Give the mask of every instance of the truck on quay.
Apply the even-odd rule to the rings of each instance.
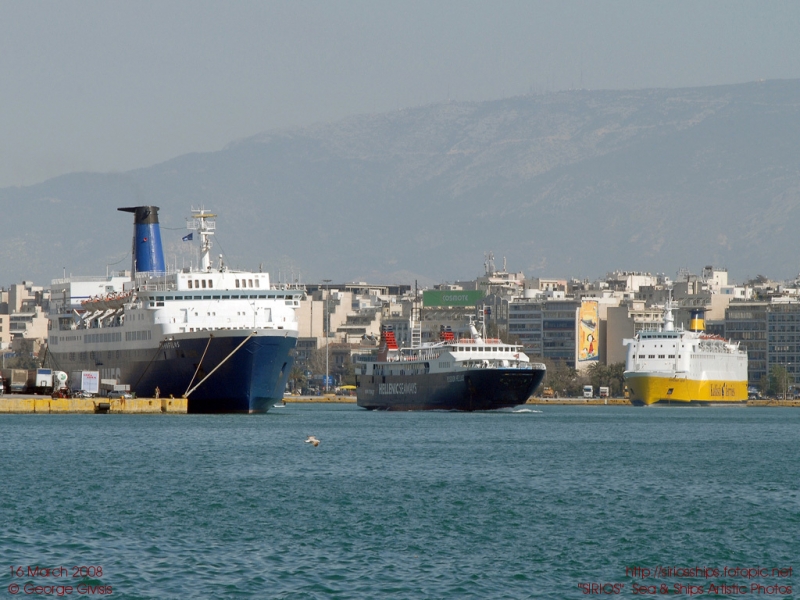
[[[610,390],[609,387],[604,386],[600,386],[602,387],[599,387],[599,394],[598,394],[600,398],[609,398],[610,394]]]
[[[35,386],[35,370],[19,369],[2,369],[2,376],[5,393],[29,393]]]
[[[583,397],[586,398],[592,398],[594,393],[593,386],[589,385],[585,385],[584,387],[583,385]]]
[[[2,369],[3,390],[5,393],[22,394],[50,394],[53,390],[54,377],[60,372],[52,369]]]
[[[50,394],[55,389],[62,386],[66,379],[66,375],[62,372],[51,369],[43,368],[37,369],[1,369],[3,390],[6,393],[43,394]]]

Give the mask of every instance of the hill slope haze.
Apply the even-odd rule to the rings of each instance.
[[[267,133],[238,141],[217,152],[185,155],[152,167],[118,174],[71,174],[28,187],[0,189],[6,230],[0,246],[3,285],[27,277],[43,284],[62,273],[102,274],[110,263],[129,266],[131,216],[116,212],[116,207],[143,204],[160,205],[167,261],[182,265],[193,259],[188,244],[179,242],[190,206],[204,205],[219,214],[217,247],[234,266],[300,273],[304,280],[451,280],[479,275],[485,250],[508,258],[508,267],[531,276],[598,276],[615,268],[673,273],[680,267],[725,266],[738,278],[762,273],[775,277],[793,277],[799,270],[796,236],[800,213],[800,80],[672,90],[578,91],[477,103],[446,103]]]

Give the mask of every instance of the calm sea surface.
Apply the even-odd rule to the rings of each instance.
[[[79,585],[112,590],[115,598],[522,598],[657,597],[665,594],[689,598],[677,585],[694,586],[694,598],[800,597],[794,573],[771,571],[800,567],[800,410],[739,408],[542,407],[478,414],[368,412],[351,405],[290,405],[261,416],[0,415],[0,597],[43,597],[32,586]],[[63,576],[45,578],[27,573],[34,566],[67,568]],[[72,579],[73,567],[102,567],[102,576]],[[723,585],[746,586],[747,594],[724,593]],[[317,449],[303,441],[310,433],[322,441]],[[719,569],[719,574],[674,569]],[[12,575],[11,567],[22,566],[23,576]],[[752,593],[753,584],[773,592]],[[730,572],[737,567],[759,572]]]

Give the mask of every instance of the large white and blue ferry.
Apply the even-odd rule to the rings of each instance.
[[[292,352],[299,331],[295,314],[304,291],[287,286],[272,286],[268,273],[231,270],[221,260],[214,266],[210,258],[211,240],[216,228],[215,215],[203,209],[193,211],[187,222],[190,240],[196,233],[200,243],[200,268],[165,269],[157,206],[137,206],[118,210],[135,214],[131,272],[98,277],[74,277],[52,280],[50,317],[49,352],[55,367],[67,373],[82,370],[100,371],[100,379],[128,385],[139,396],[153,396],[157,387],[161,396],[187,397],[189,413],[265,412],[274,402],[281,399],[293,364]]]

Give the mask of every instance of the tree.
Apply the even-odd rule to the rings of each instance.
[[[326,375],[326,363],[327,365],[327,369],[330,369],[330,354],[325,352],[327,347],[323,346],[319,348],[311,350],[308,354],[308,358],[306,364],[307,369],[311,371],[315,375]]]
[[[561,361],[555,361],[548,359],[541,359],[547,369],[545,380],[545,385],[553,388],[555,392],[562,396],[579,396],[585,379],[580,377],[575,369],[567,366],[565,362]]]
[[[594,362],[587,370],[587,375],[591,384],[594,388],[598,388],[602,386],[606,387],[610,387],[610,373],[607,366],[599,362]]]
[[[625,385],[624,373],[626,369],[626,366],[624,362],[619,362],[608,366],[610,383],[612,388],[612,394],[617,397],[622,397]]]
[[[786,398],[788,394],[790,379],[791,378],[793,384],[793,376],[789,375],[788,371],[784,365],[773,365],[770,370],[769,379],[769,389],[770,395],[775,395],[779,397]]]
[[[770,396],[770,376],[766,375],[762,375],[759,381],[759,390],[762,396],[766,397]]]
[[[35,369],[41,366],[40,361],[35,357],[29,354],[21,354],[8,358],[6,358],[4,362],[6,368],[27,369]]]
[[[290,371],[289,380],[291,390],[306,388],[308,384],[306,376],[303,367],[295,363]]]
[[[337,370],[342,385],[355,385],[356,381],[355,372],[355,367],[350,356],[347,356],[344,362]]]

